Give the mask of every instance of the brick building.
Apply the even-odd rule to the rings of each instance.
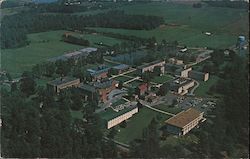
[[[97,95],[100,102],[106,102],[108,99],[109,101],[108,96],[111,91],[115,89],[118,83],[117,81],[113,80],[105,80],[107,81],[93,82],[87,84],[81,83],[79,87],[82,90],[87,94],[90,99],[94,99],[94,96]]]

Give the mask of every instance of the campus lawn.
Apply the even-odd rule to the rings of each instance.
[[[177,114],[183,110],[181,108],[173,107],[170,106],[165,104],[161,104],[159,105],[154,106],[154,108],[162,110],[170,113]]]
[[[70,111],[72,118],[77,119],[83,119],[83,115],[82,111],[74,111],[72,110]]]
[[[199,86],[194,92],[195,95],[198,96],[202,97],[206,96],[210,96],[207,94],[211,86],[213,86],[219,79],[219,77],[213,75],[211,76],[210,76],[208,81],[204,82],[205,81],[199,81],[200,85]]]
[[[137,138],[141,138],[142,136],[143,129],[146,128],[154,117],[157,118],[156,116],[158,115],[161,117],[160,121],[160,125],[162,125],[163,121],[164,121],[171,117],[157,112],[145,107],[141,109],[140,109],[138,113],[136,114],[131,118],[127,121],[127,127],[125,128],[121,128],[120,126],[116,126],[116,128],[118,131],[117,135],[115,137],[116,140],[126,144],[128,144],[133,140]],[[120,129],[120,133],[119,131]]]
[[[152,82],[159,83],[157,84],[162,84],[172,79],[172,76],[167,74],[163,74],[162,76],[157,76],[152,79]]]
[[[130,80],[132,79],[127,77],[121,76],[118,77],[113,79],[115,80],[123,82],[125,82],[129,80]]]

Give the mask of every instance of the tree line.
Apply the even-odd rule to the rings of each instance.
[[[64,42],[71,43],[79,45],[88,46],[90,45],[90,42],[87,40],[82,38],[78,38],[72,35],[67,35],[63,34],[62,37],[62,39]]]
[[[1,30],[1,48],[5,49],[6,48],[12,48],[26,45],[28,43],[27,38],[27,33],[33,33],[54,30],[67,29],[71,29],[78,30],[79,28],[90,27],[108,27],[113,28],[136,29],[145,29],[147,30],[155,28],[164,22],[163,18],[155,16],[135,15],[130,15],[123,13],[125,11],[113,10],[108,12],[94,15],[80,16],[76,15],[60,14],[43,14],[28,12],[21,13],[3,17],[2,21]]]

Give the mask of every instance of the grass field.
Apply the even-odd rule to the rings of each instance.
[[[137,138],[141,138],[143,129],[146,128],[151,121],[155,116],[155,119],[157,115],[160,115],[161,117],[160,122],[161,120],[160,126],[163,120],[164,121],[170,117],[171,116],[164,115],[151,110],[152,109],[144,108],[139,110],[139,113],[135,114],[133,117],[128,120],[126,128],[122,128],[118,126],[116,127],[117,131],[118,129],[120,130],[115,137],[115,139],[121,142],[128,144],[133,140]]]
[[[205,97],[203,96],[208,96],[207,92],[209,91],[210,87],[216,83],[218,81],[219,77],[215,76],[210,76],[209,80],[205,82],[203,81],[198,83],[200,83],[200,84],[198,88],[194,91],[194,93],[196,96]]]
[[[113,79],[115,80],[123,82],[130,80],[131,78],[120,76],[116,78]]]
[[[167,74],[163,74],[165,75],[159,76],[154,77],[151,81],[156,83],[161,84],[166,82],[172,79],[172,76]]]
[[[75,45],[67,43],[61,41],[61,38],[62,34],[66,31],[60,30],[58,31],[42,32],[40,33],[30,34],[29,33],[28,38],[30,42],[30,45],[24,47],[13,49],[7,49],[1,50],[1,69],[6,70],[14,77],[16,77],[20,76],[23,71],[30,70],[35,64],[40,63],[47,60],[49,58],[61,55],[67,52],[84,48],[84,46]],[[86,35],[86,39],[88,39],[91,43],[93,46],[95,42],[99,42],[101,41],[105,44],[113,44],[118,41],[115,40],[115,39],[107,37],[96,35]]]
[[[155,108],[171,113],[176,114],[182,111],[182,109],[181,108],[173,107],[169,107],[169,106],[165,104],[162,104],[154,106]]]
[[[98,31],[119,33],[121,34],[132,35],[140,37],[150,37],[154,36],[159,41],[165,39],[168,41],[172,41],[177,40],[181,44],[189,46],[211,47],[216,48],[225,48],[234,44],[235,44],[238,34],[248,35],[248,15],[247,11],[241,9],[221,8],[217,8],[205,6],[199,9],[194,9],[191,5],[168,3],[150,3],[148,4],[142,4],[125,6],[118,8],[125,11],[126,13],[131,14],[155,15],[164,17],[166,23],[175,25],[166,25],[150,31],[142,30],[113,29],[109,28],[94,28]],[[211,32],[214,34],[211,36],[207,36],[201,33],[204,31]]]

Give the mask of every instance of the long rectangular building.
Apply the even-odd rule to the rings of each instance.
[[[138,67],[138,69],[140,72],[141,73],[148,72],[146,71],[153,72],[155,67],[158,66],[160,67],[161,71],[161,73],[164,73],[165,69],[165,61],[163,60],[164,61],[159,60],[155,61],[154,61],[143,65]]]
[[[204,120],[203,116],[204,112],[200,112],[197,110],[193,108],[189,108],[188,110],[184,111],[183,111],[179,113],[175,116],[165,121],[166,124],[165,129],[168,132],[177,135],[184,135],[188,133],[188,132],[194,128],[202,121],[204,121]]]
[[[135,114],[138,113],[138,107],[134,106],[129,106],[131,107],[124,108],[124,109],[117,112],[112,109],[113,108],[108,108],[106,111],[101,113],[100,115],[103,120],[104,118],[105,123],[105,127],[108,129],[112,128],[113,127],[130,118]]]
[[[71,87],[78,87],[80,84],[80,80],[79,78],[67,77],[61,77],[47,83],[47,87],[57,93],[58,93],[63,89]]]

